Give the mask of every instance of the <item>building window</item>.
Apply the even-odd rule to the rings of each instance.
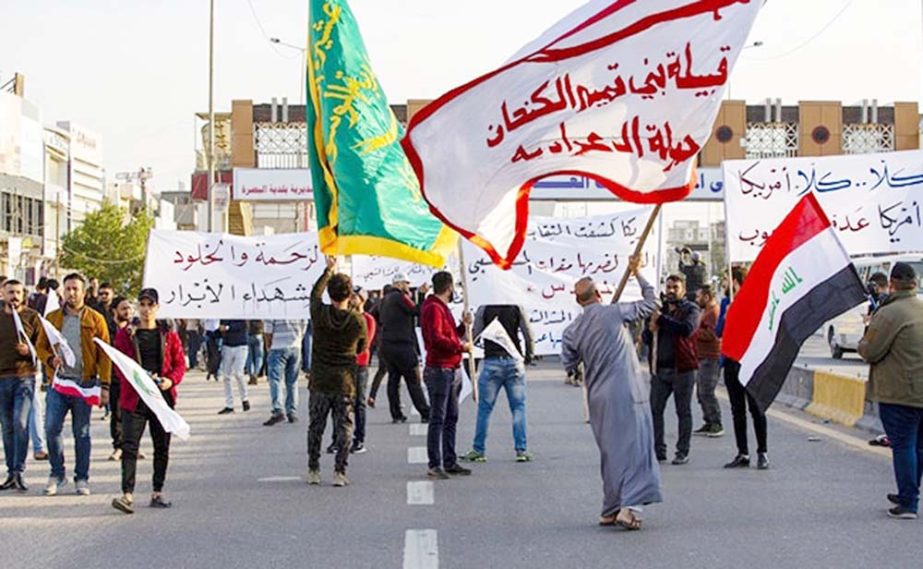
[[[845,124],[843,128],[842,149],[844,154],[858,154],[882,152],[889,152],[894,150],[894,125],[874,123]]]
[[[794,157],[798,155],[799,144],[798,131],[798,124],[789,122],[754,122],[748,123],[745,139],[746,158],[750,159],[779,158]]]
[[[258,122],[254,124],[254,133],[256,156],[256,164],[258,168],[308,168],[307,143],[307,126],[305,122],[284,123]]]

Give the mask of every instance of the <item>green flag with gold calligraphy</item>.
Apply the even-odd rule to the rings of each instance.
[[[310,13],[307,56],[310,103],[307,107],[308,149],[321,248],[327,255],[348,255],[359,254],[385,256],[440,267],[456,244],[456,234],[431,214],[428,205],[422,197],[417,179],[400,144],[403,132],[372,69],[357,23],[345,0],[310,0]]]

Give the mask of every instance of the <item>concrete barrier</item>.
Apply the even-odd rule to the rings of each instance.
[[[859,378],[852,378],[825,372],[818,371],[814,373],[811,403],[806,409],[808,413],[847,426],[852,427],[863,417],[865,409],[866,386],[867,382]]]

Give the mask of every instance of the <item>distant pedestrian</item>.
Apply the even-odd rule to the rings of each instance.
[[[722,424],[721,410],[715,392],[720,377],[720,351],[721,341],[716,332],[720,309],[714,289],[711,285],[704,285],[696,294],[696,303],[701,311],[701,317],[695,336],[699,364],[696,380],[696,389],[698,401],[703,413],[704,425],[692,434],[713,438],[723,436],[724,432]]]
[[[314,485],[321,484],[320,459],[323,437],[328,415],[333,415],[336,449],[334,486],[342,487],[349,484],[347,473],[349,449],[353,428],[353,403],[356,395],[357,355],[366,349],[367,333],[365,321],[359,313],[349,309],[352,286],[350,277],[335,272],[336,259],[328,256],[326,270],[312,288],[310,314],[313,327],[312,370],[309,386],[310,395],[309,404],[310,423],[308,434],[308,483]],[[323,296],[325,289],[332,303],[324,305]]]
[[[888,512],[889,516],[900,519],[917,519],[921,480],[923,476],[923,302],[917,296],[919,283],[917,274],[910,264],[899,262],[894,264],[890,277],[890,294],[873,314],[867,330],[858,347],[859,354],[871,364],[868,389],[871,399],[879,403],[879,414],[890,444],[898,493],[886,496],[894,506]]]
[[[355,430],[350,450],[351,454],[361,454],[366,452],[365,442],[366,432],[366,396],[369,385],[369,366],[371,358],[371,349],[375,342],[377,329],[375,319],[364,310],[368,299],[367,291],[357,286],[352,297],[353,310],[361,314],[365,321],[367,332],[367,338],[365,349],[357,355],[357,374],[355,404]]]
[[[110,435],[112,440],[113,450],[109,457],[110,461],[121,461],[123,436],[122,413],[119,403],[121,395],[121,381],[112,381],[110,389]],[[121,296],[116,298],[112,301],[114,329],[110,328],[111,337],[114,341],[119,331],[129,326],[134,316],[134,308],[129,299]]]
[[[248,323],[248,353],[245,366],[247,375],[249,376],[249,385],[258,385],[258,376],[261,376],[264,362],[264,325],[262,320],[250,320]]]
[[[420,312],[411,295],[410,283],[406,275],[399,273],[393,277],[393,289],[382,301],[380,312],[381,353],[384,361],[388,363],[388,378],[387,391],[392,422],[399,423],[406,422],[407,418],[403,412],[400,400],[400,384],[402,377],[410,394],[413,405],[421,415],[421,421],[425,423],[429,420],[430,409],[423,392],[418,374],[419,364],[419,346],[416,331],[415,321]]]
[[[221,353],[221,364],[219,370],[219,374],[224,384],[225,406],[218,414],[228,414],[234,412],[234,401],[232,385],[232,381],[237,382],[238,392],[241,402],[243,412],[250,411],[247,383],[245,379],[245,368],[249,350],[248,337],[248,328],[246,320],[222,320],[219,329],[222,338]]]
[[[268,347],[267,362],[268,379],[271,403],[271,415],[263,426],[272,426],[286,420],[290,423],[297,422],[298,400],[298,380],[301,369],[301,348],[306,327],[306,320],[269,320],[264,323],[265,342]],[[284,390],[284,406],[283,403],[283,388]]]
[[[471,471],[458,464],[458,458],[455,450],[460,386],[455,380],[461,364],[462,354],[471,352],[473,348],[471,344],[463,340],[466,325],[471,324],[473,319],[470,313],[464,313],[462,324],[457,325],[448,304],[454,296],[454,279],[450,272],[440,271],[432,276],[433,294],[426,298],[421,309],[421,326],[426,355],[426,366],[424,370],[424,378],[430,401],[430,412],[427,436],[428,469],[427,476],[432,479],[446,479],[451,475],[470,475]]]

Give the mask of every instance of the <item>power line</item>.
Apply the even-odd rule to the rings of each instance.
[[[284,59],[294,59],[298,55],[286,55],[277,48],[274,42],[271,41],[272,37],[268,34],[259,17],[252,0],[247,0],[253,19],[260,32],[269,43],[274,52],[280,57]]]
[[[761,58],[747,58],[745,59],[756,61],[768,61],[786,57],[794,53],[807,46],[824,33],[844,14],[849,7],[853,4],[854,0],[847,0],[844,6],[818,31],[807,39],[793,48],[781,54],[769,57]]]

